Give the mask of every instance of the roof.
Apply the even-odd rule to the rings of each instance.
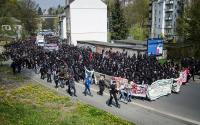
[[[142,45],[147,46],[147,41],[137,40],[114,40],[114,43],[119,44],[119,43],[124,44],[137,45]]]
[[[69,2],[66,2],[66,5],[64,9],[66,9],[72,6],[73,5],[71,4],[76,4],[74,5],[73,6],[75,6],[75,8],[77,8],[76,5],[77,3],[74,3],[78,1],[79,0],[66,0]],[[79,5],[80,3],[81,2],[82,2],[82,4],[84,7],[83,8],[87,7],[86,8],[89,6],[94,5],[94,3],[96,2],[94,1],[96,0],[92,0],[89,2],[94,2],[89,4],[88,4],[86,0],[83,0],[83,1],[79,1]],[[107,6],[105,2],[101,0],[97,0],[102,2],[104,6],[102,7],[103,6],[99,7],[105,9],[106,8],[107,10]],[[86,6],[85,7],[85,5],[86,5]],[[96,7],[96,6],[95,5],[95,7]],[[94,7],[93,6],[93,8],[94,8]]]
[[[77,41],[78,44],[86,44],[97,45],[107,47],[117,48],[128,49],[136,50],[145,51],[147,50],[147,47],[146,46],[138,45],[123,44],[119,44],[106,42],[94,41]]]

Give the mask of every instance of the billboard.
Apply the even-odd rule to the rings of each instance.
[[[148,39],[147,42],[147,47],[149,57],[150,55],[153,56],[158,56],[163,54],[163,40],[162,39],[154,38],[152,39]]]

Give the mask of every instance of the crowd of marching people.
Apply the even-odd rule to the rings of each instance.
[[[114,76],[128,79],[128,81],[133,81],[138,84],[146,84],[150,85],[155,81],[161,79],[177,78],[179,75],[179,71],[184,67],[188,67],[191,74],[189,78],[193,78],[194,81],[194,75],[199,75],[200,67],[200,61],[191,58],[183,59],[180,65],[172,60],[169,60],[161,65],[155,57],[150,57],[146,55],[137,55],[130,56],[125,52],[119,53],[121,52],[104,51],[104,50],[100,53],[92,52],[90,48],[81,48],[64,44],[59,44],[59,51],[48,51],[43,49],[42,47],[36,46],[34,40],[28,40],[26,41],[13,43],[6,47],[7,53],[11,57],[13,61],[11,65],[14,74],[21,71],[22,68],[34,69],[36,73],[40,74],[40,79],[46,79],[48,83],[54,82],[56,88],[60,87],[64,88],[65,85],[68,85],[68,93],[71,95],[77,96],[76,94],[75,81],[84,81],[85,87],[84,94],[87,95],[88,94],[92,96],[90,89],[92,82],[94,71],[111,76]],[[114,98],[116,102],[117,107],[119,107],[117,96],[119,89],[121,94],[119,98],[124,98],[128,101],[132,101],[131,100],[130,94],[127,93],[129,91],[123,91],[129,88],[124,85],[120,86],[118,89],[114,80],[110,85],[110,98],[108,102],[108,106],[112,104],[112,99]],[[97,94],[102,95],[105,88],[105,77],[103,74],[98,82],[100,90]]]

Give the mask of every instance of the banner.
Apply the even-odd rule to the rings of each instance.
[[[183,70],[185,71],[180,72],[179,78],[173,80],[175,81],[172,86],[172,92],[178,93],[179,91],[180,93],[180,89],[182,85],[182,84],[187,82],[187,79],[189,71],[188,69]]]
[[[160,97],[163,96],[170,94],[171,94],[172,89],[173,79],[164,79],[162,80],[158,80],[152,83],[152,85],[148,87],[147,92],[147,97],[151,100],[155,100]]]
[[[113,77],[112,79],[114,82],[115,80],[117,85],[117,89],[118,91],[122,83],[127,84],[128,84],[128,79],[123,78],[119,77]]]
[[[131,95],[137,97],[144,97],[145,99],[146,95],[146,94],[148,86],[147,84],[141,85],[137,85],[136,83],[132,83],[131,87],[132,85],[131,90]]]
[[[44,49],[51,51],[56,50],[56,52],[59,48],[57,44],[45,44]]]
[[[85,67],[84,66],[85,70],[85,78],[93,79],[92,78],[93,73],[94,75],[94,70],[89,71],[91,70],[89,70]]]

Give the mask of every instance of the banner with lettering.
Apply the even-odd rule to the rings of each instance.
[[[131,91],[132,96],[139,97],[144,97],[145,99],[146,95],[148,86],[147,84],[139,85],[133,82],[131,86],[132,86]]]

